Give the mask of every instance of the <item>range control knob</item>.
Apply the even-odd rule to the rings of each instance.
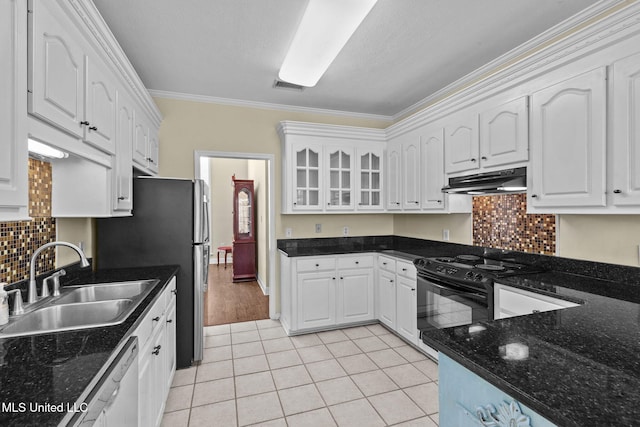
[[[468,271],[465,275],[466,277],[471,278],[473,277],[474,273],[472,271]]]
[[[474,276],[474,280],[479,281],[480,281],[484,278],[483,277],[481,274],[477,273]]]

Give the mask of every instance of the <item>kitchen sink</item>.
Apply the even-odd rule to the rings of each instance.
[[[46,306],[26,314],[9,323],[1,332],[0,336],[6,336],[27,335],[58,331],[104,326],[120,323],[127,317],[133,304],[132,299],[117,299],[117,300],[72,304]]]
[[[38,307],[19,316],[12,316],[10,323],[0,329],[0,338],[20,336],[101,327],[116,325],[125,321],[128,317],[159,282],[158,280],[142,280],[136,281],[103,283],[62,287],[60,296],[38,302]]]
[[[127,299],[144,297],[157,284],[158,280],[145,280],[143,281],[120,282],[68,287],[63,289],[68,291],[62,293],[60,297],[52,301],[54,305],[91,302],[119,299]]]

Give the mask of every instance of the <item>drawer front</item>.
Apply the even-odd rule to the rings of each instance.
[[[380,255],[379,254],[378,261],[378,266],[380,269],[395,273],[396,269],[396,263],[395,259],[388,257]]]
[[[338,269],[369,268],[373,267],[374,263],[374,255],[360,255],[358,256],[350,256],[342,257],[338,258]]]
[[[297,260],[297,272],[311,272],[316,271],[335,270],[336,266],[336,258],[332,257],[325,257],[321,258],[301,258]]]
[[[137,329],[136,334],[138,337],[140,347],[142,348],[158,327],[162,323],[162,319],[166,305],[167,291],[170,289],[166,289],[151,308]]]
[[[413,263],[405,261],[397,261],[396,270],[397,274],[408,278],[415,279],[417,278],[417,271]]]

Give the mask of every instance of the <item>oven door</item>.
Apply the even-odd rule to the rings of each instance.
[[[444,328],[471,324],[476,322],[489,320],[488,294],[479,290],[471,290],[419,274],[417,280],[417,325],[419,330]]]

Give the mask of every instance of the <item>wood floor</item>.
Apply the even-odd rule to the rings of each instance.
[[[209,326],[265,319],[269,318],[269,306],[268,297],[264,295],[256,281],[232,283],[232,266],[228,264],[226,270],[223,265],[211,264],[209,268],[209,285],[208,290],[205,294],[204,315],[204,326]]]

